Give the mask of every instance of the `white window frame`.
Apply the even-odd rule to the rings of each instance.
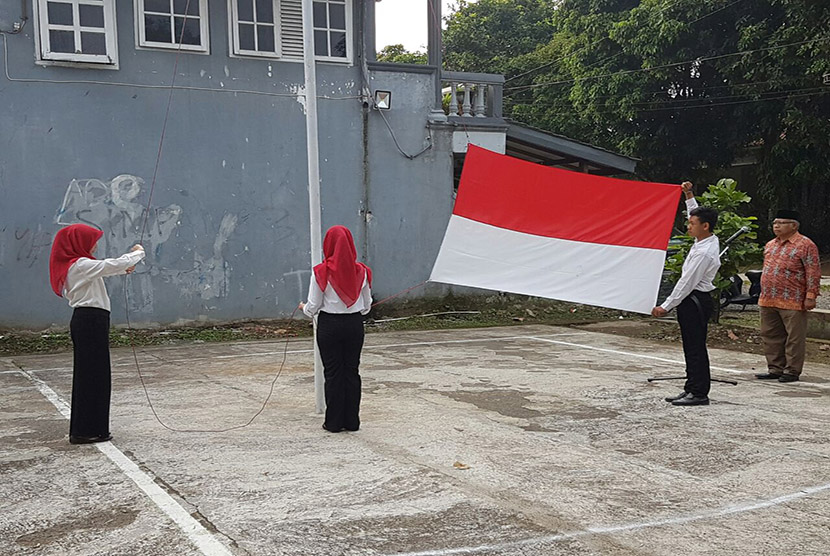
[[[60,0],[61,3],[71,4],[73,11],[73,26],[50,24],[48,20],[48,0],[34,0],[35,18],[38,23],[38,31],[35,35],[36,39],[37,62],[42,65],[60,65],[76,67],[84,67],[118,69],[118,60],[115,6],[116,0]],[[52,52],[50,48],[50,41],[49,30],[74,31],[76,45],[80,44],[81,38],[81,32],[93,32],[101,34],[102,27],[84,27],[80,26],[79,11],[80,4],[100,6],[103,8],[104,20],[103,34],[105,35],[106,54],[92,54]]]
[[[346,53],[346,57],[328,56],[317,55],[315,50],[315,59],[321,61],[345,63],[351,63],[353,54],[353,24],[352,17],[353,5],[352,7],[353,0],[346,0],[344,2],[325,0],[312,0],[312,11],[314,2],[321,2],[327,5],[331,3],[341,4],[345,4],[345,19]],[[312,33],[319,30],[325,30],[330,41],[331,27],[322,28],[318,28],[313,25],[313,13],[312,15]],[[329,43],[329,53],[331,50],[331,44]],[[311,43],[314,44],[313,38]]]
[[[206,54],[210,54],[208,0],[190,0],[190,2],[199,2],[199,23],[201,44],[198,45],[178,44],[179,37],[173,36],[173,42],[168,43],[164,42],[148,41],[145,35],[145,19],[144,0],[134,0],[134,9],[136,49],[152,49],[181,50],[193,53]],[[171,5],[171,15],[173,7],[173,0],[169,0]],[[171,33],[175,34],[175,24]]]
[[[231,57],[250,57],[276,59],[282,57],[282,23],[280,9],[281,9],[280,0],[272,0],[274,19],[274,28],[275,52],[266,52],[260,51],[244,50],[240,47],[239,42],[238,0],[228,0],[230,51]],[[254,14],[256,11],[256,0],[253,0],[254,4]]]

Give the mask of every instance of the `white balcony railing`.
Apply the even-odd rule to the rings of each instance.
[[[446,114],[451,117],[455,116],[465,118],[502,118],[502,91],[504,80],[503,75],[491,74],[456,72],[442,72],[442,96],[444,97],[443,108]]]

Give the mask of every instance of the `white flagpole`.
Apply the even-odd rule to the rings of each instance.
[[[310,226],[311,260],[312,267],[322,262],[321,215],[320,192],[317,103],[316,92],[316,71],[314,55],[313,34],[312,0],[302,0],[305,89],[305,101],[307,140],[308,179]],[[317,334],[316,318],[314,324],[314,379],[316,406],[316,413],[323,413],[325,407],[323,367],[316,340]]]

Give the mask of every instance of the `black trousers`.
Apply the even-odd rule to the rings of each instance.
[[[324,426],[330,431],[351,430],[358,430],[360,425],[359,410],[361,395],[361,379],[359,373],[360,356],[364,339],[363,317],[360,313],[336,314],[320,312],[318,316],[317,329],[317,342],[324,368],[326,409]]]
[[[677,308],[677,318],[680,328],[685,359],[687,380],[684,387],[685,391],[700,397],[708,396],[711,382],[709,357],[706,344],[708,328],[708,323],[714,308],[711,292],[703,292],[695,290],[684,299]]]
[[[71,402],[70,435],[89,437],[109,435],[109,420],[111,389],[111,373],[109,345],[110,312],[103,309],[87,307],[74,308],[70,324],[70,331],[74,349],[73,364],[73,376]]]

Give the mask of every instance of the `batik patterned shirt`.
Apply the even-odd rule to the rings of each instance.
[[[817,246],[808,238],[797,232],[793,236],[783,241],[776,237],[765,245],[763,271],[761,279],[761,292],[758,304],[765,307],[794,310],[804,310],[804,298],[815,299],[820,293],[820,281],[821,273],[819,256]]]

